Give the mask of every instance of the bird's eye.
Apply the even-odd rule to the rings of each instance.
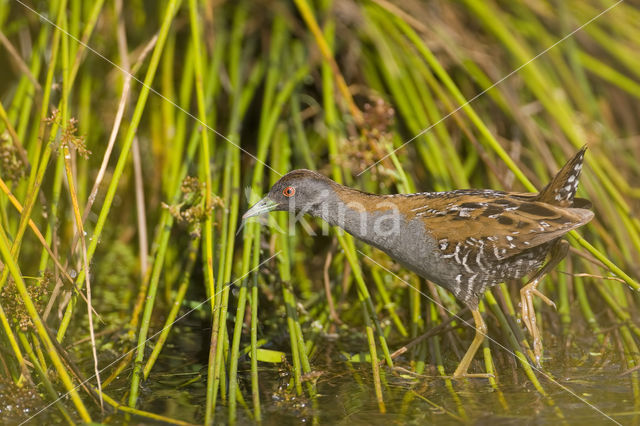
[[[282,192],[285,197],[292,197],[295,193],[295,189],[293,186],[289,186],[285,188],[284,187],[283,192]]]

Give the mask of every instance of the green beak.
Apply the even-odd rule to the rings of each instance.
[[[242,217],[243,221],[251,217],[258,216],[269,212],[274,210],[278,207],[278,203],[275,202],[268,197],[264,197],[264,198],[254,205],[248,210],[244,214]]]

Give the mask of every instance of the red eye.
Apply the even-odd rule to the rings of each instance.
[[[282,192],[285,197],[292,197],[295,193],[295,189],[293,186],[289,186],[285,188],[284,187],[283,192]]]

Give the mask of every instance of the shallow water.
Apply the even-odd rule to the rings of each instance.
[[[328,342],[311,364],[319,375],[316,380],[317,397],[298,396],[289,390],[291,378],[286,367],[261,364],[260,381],[263,423],[268,425],[301,423],[358,425],[363,424],[451,424],[470,423],[499,425],[524,424],[603,424],[638,424],[640,420],[640,396],[633,392],[632,374],[620,375],[623,369],[610,354],[584,352],[582,348],[590,336],[582,336],[582,340],[565,352],[563,343],[554,344],[552,338],[546,348],[542,373],[537,373],[547,397],[538,392],[520,369],[498,364],[499,386],[493,389],[485,378],[450,382],[434,375],[413,376],[401,370],[381,369],[386,414],[381,414],[377,405],[369,364],[346,364],[333,342]],[[175,357],[161,357],[158,367],[144,388],[139,408],[194,423],[203,422],[206,375],[206,342],[196,324],[183,324],[180,333],[173,334],[172,349],[180,349]],[[244,396],[250,401],[249,363],[245,358],[242,388]],[[215,423],[226,423],[227,406],[219,400]],[[252,424],[251,416],[239,403],[238,424]],[[400,359],[395,365],[407,369],[411,366]],[[444,347],[444,355],[449,359],[455,359]],[[478,361],[471,368],[481,368]],[[454,362],[446,368],[456,368]]]

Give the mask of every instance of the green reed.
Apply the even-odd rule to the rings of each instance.
[[[0,26],[5,78],[0,84],[0,343],[0,379],[19,389],[37,389],[48,414],[61,422],[143,418],[175,423],[261,421],[270,402],[267,376],[277,368],[287,384],[280,392],[284,411],[300,400],[312,408],[311,421],[323,422],[323,381],[343,375],[371,394],[377,411],[410,414],[413,406],[432,407],[456,422],[473,419],[477,409],[469,405],[468,386],[487,386],[505,414],[518,406],[500,386],[514,376],[532,386],[553,417],[567,419],[547,358],[537,367],[528,336],[519,322],[519,283],[504,283],[488,292],[482,305],[490,335],[471,368],[495,375],[486,382],[457,383],[448,378],[472,335],[464,322],[468,314],[450,294],[394,265],[387,257],[336,229],[322,235],[323,223],[313,220],[289,230],[289,216],[281,213],[240,226],[242,212],[288,170],[311,167],[344,184],[377,193],[436,191],[475,186],[528,192],[541,188],[571,154],[587,142],[589,150],[578,196],[592,200],[597,218],[570,238],[572,254],[542,284],[545,293],[557,303],[557,311],[541,303],[536,311],[545,337],[555,335],[575,348],[582,332],[594,335],[584,352],[605,353],[619,365],[635,408],[640,407],[638,305],[640,246],[640,198],[636,112],[640,93],[638,8],[609,0],[512,2],[464,0],[431,7],[374,0],[358,2],[307,1],[258,3],[167,0],[151,5],[138,2],[57,0],[32,4],[50,23],[15,1],[0,4]],[[202,412],[190,417],[149,412],[150,395],[140,390],[162,382],[163,361],[184,355],[172,345],[185,314],[205,318],[206,361],[201,373],[184,381],[185,389],[199,389]],[[413,346],[408,341],[436,329]],[[590,24],[554,45],[590,19]]]

